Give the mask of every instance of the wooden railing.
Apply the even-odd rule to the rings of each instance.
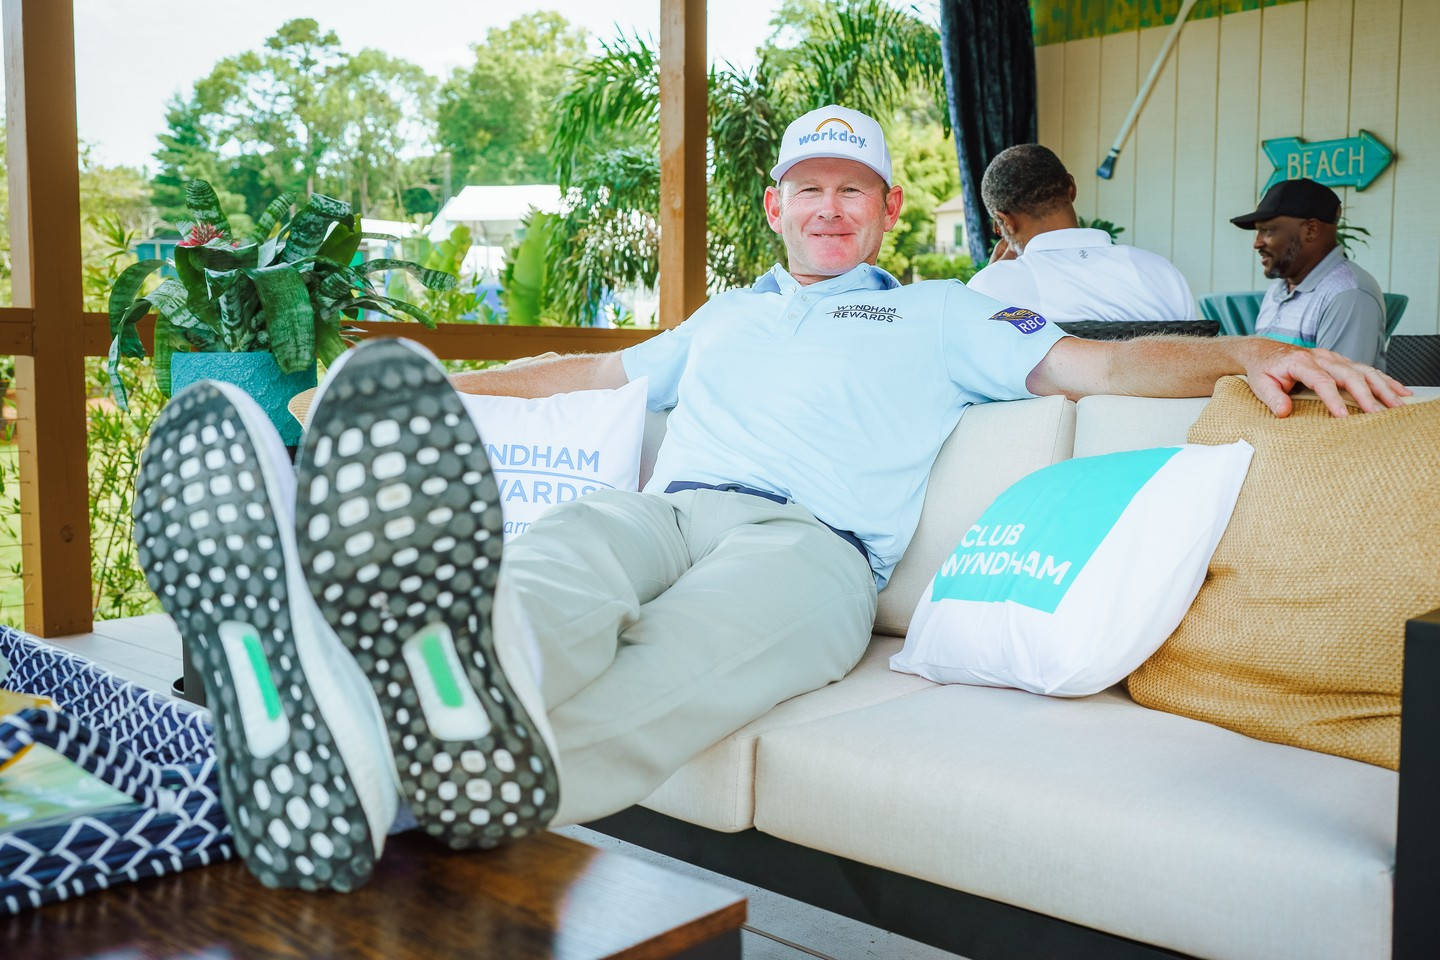
[[[43,637],[85,633],[92,629],[84,356],[106,356],[111,341],[106,314],[83,312],[73,4],[64,0],[3,0],[13,306],[0,308],[0,355],[15,355],[20,469],[22,572],[25,601],[24,628]],[[661,172],[660,327],[674,327],[705,300],[706,0],[661,0],[660,107]],[[510,359],[547,352],[606,352],[641,342],[656,331],[448,324],[431,331],[415,323],[359,323],[366,336],[404,335],[422,343],[443,359]],[[142,321],[141,336],[149,348],[153,326]]]

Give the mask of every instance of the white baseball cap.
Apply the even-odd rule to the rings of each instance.
[[[809,112],[792,122],[783,135],[777,164],[771,169],[771,176],[778,183],[787,171],[797,163],[810,158],[838,158],[858,161],[876,172],[888,186],[893,186],[891,160],[883,133],[877,121],[858,111],[836,105],[829,105]]]

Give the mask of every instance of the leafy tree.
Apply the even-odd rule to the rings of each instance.
[[[551,172],[546,150],[549,135],[550,105],[563,86],[568,72],[586,53],[586,34],[556,12],[538,12],[522,15],[504,27],[490,28],[483,43],[473,45],[475,62],[466,69],[454,71],[440,89],[437,102],[437,141],[452,155],[452,173],[471,183],[500,184],[547,182]]]
[[[282,192],[298,196],[319,192],[346,197],[367,215],[398,216],[413,205],[426,207],[428,165],[418,173],[404,156],[425,146],[430,138],[434,83],[418,66],[369,48],[352,54],[342,49],[338,35],[311,18],[288,20],[258,49],[222,59],[195,85],[191,96],[172,99],[156,156],[161,172],[154,178],[158,205],[171,217],[184,217],[183,183],[194,178],[212,182],[226,215],[259,219],[270,199]],[[406,202],[405,191],[419,185],[422,193]]]
[[[916,110],[943,117],[943,73],[937,28],[880,0],[850,0],[842,4],[789,0],[776,15],[773,37],[797,36],[793,47],[762,46],[754,69],[715,68],[709,74],[710,183],[708,192],[709,286],[717,290],[747,283],[783,256],[783,246],[767,224],[760,201],[786,122],[803,111],[836,101],[884,118],[899,110],[908,123]],[[571,191],[551,247],[550,285],[557,300],[552,311],[573,321],[593,314],[606,288],[634,284],[655,285],[658,269],[658,57],[640,37],[620,37],[580,66],[557,102],[552,150],[561,186]]]
[[[195,97],[203,113],[203,120],[213,143],[233,143],[240,152],[263,158],[263,170],[272,189],[304,195],[314,192],[321,162],[336,127],[324,89],[344,64],[337,34],[322,30],[315,19],[301,18],[288,21],[264,42],[262,51],[248,51],[220,60],[208,75],[195,84]],[[254,217],[264,207],[248,209]]]
[[[905,192],[900,217],[894,229],[885,236],[879,258],[879,265],[906,282],[914,279],[914,258],[934,246],[934,210],[938,205],[956,194],[960,188],[958,167],[952,142],[940,127],[895,124],[888,139],[896,182],[902,184]]]
[[[355,199],[357,208],[368,213],[376,210],[373,188],[380,181],[388,187],[384,211],[393,215],[401,211],[402,155],[410,145],[428,140],[430,105],[435,83],[419,66],[372,49],[365,49],[347,59],[328,79],[324,92],[324,111],[333,153],[331,170],[345,185],[345,193]]]

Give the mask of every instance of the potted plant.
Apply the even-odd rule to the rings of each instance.
[[[346,324],[368,308],[399,319],[410,317],[433,329],[436,322],[415,304],[378,292],[374,281],[383,271],[406,270],[428,289],[445,291],[457,285],[455,276],[404,260],[380,259],[354,263],[363,237],[358,217],[344,201],[316,194],[291,214],[295,201],[284,193],[271,202],[248,237],[235,237],[209,182],[194,179],[185,184],[185,201],[194,222],[181,224],[182,238],[171,259],[145,259],[125,269],[115,281],[109,298],[110,346],[107,368],[117,405],[128,410],[126,392],[119,373],[119,357],[145,357],[135,324],[148,313],[155,312],[154,369],[159,387],[166,396],[199,378],[209,377],[239,384],[260,402],[290,446],[298,442],[299,425],[284,408],[291,396],[315,385],[317,360],[328,365],[355,341],[358,330]],[[149,276],[167,266],[175,273],[146,294],[142,292]]]

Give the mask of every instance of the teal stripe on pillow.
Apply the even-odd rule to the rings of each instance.
[[[1142,487],[1180,450],[1179,446],[1125,452],[1063,461],[1026,476],[1002,493],[968,531],[935,578],[931,601],[946,599],[992,602],[1009,601],[1047,613],[1053,613],[1080,572]],[[1090,492],[1079,510],[1071,493],[1079,486]]]

